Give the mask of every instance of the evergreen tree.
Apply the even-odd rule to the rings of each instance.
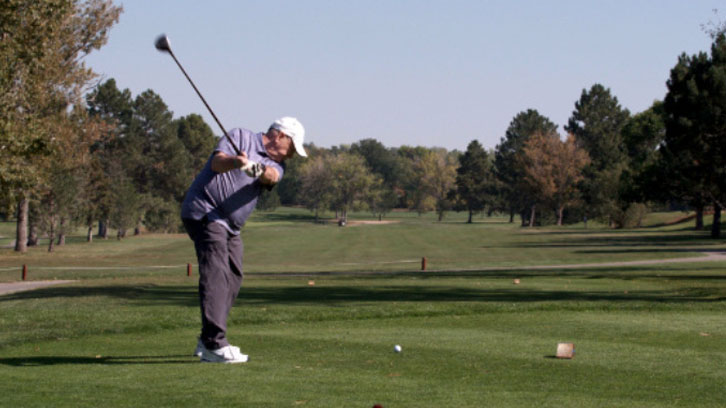
[[[661,180],[660,172],[655,169],[659,156],[658,146],[662,143],[665,136],[665,114],[662,101],[656,101],[650,108],[631,117],[625,125],[622,132],[624,145],[627,153],[627,166],[621,177],[621,189],[620,194],[626,202],[645,202],[650,200],[665,201],[670,198],[662,187],[665,180]]]
[[[89,113],[93,117],[103,120],[107,126],[100,138],[92,147],[93,160],[89,168],[89,177],[87,182],[91,190],[85,192],[91,196],[88,200],[89,204],[87,218],[87,225],[91,226],[94,219],[98,219],[99,224],[98,235],[105,240],[108,236],[109,216],[114,205],[113,200],[117,179],[124,166],[124,140],[128,137],[133,117],[133,99],[129,89],[119,90],[115,80],[111,78],[98,86],[85,97]]]
[[[599,84],[595,84],[589,90],[583,90],[580,98],[575,104],[575,109],[564,129],[575,136],[579,147],[585,149],[591,160],[585,171],[585,178],[583,182],[584,197],[587,205],[587,213],[597,216],[615,226],[615,221],[621,210],[621,204],[619,194],[621,174],[627,165],[627,152],[622,136],[622,130],[630,115],[628,110],[621,107],[616,97],[612,96],[610,90]]]
[[[187,166],[195,174],[202,170],[212,153],[218,142],[218,138],[214,134],[212,130],[199,114],[191,114],[173,121],[176,127],[177,136],[182,143],[188,153]]]
[[[469,144],[465,153],[459,158],[460,164],[457,170],[456,181],[456,195],[468,212],[468,219],[467,223],[472,223],[473,214],[483,211],[491,194],[492,189],[493,171],[487,153],[482,146],[477,140],[473,140]]]
[[[121,140],[125,168],[136,189],[142,211],[137,220],[135,233],[138,233],[145,218],[147,228],[153,231],[176,231],[179,227],[178,215],[184,195],[194,176],[193,170],[187,163],[189,155],[182,141],[178,136],[172,120],[172,114],[159,95],[148,89],[136,97],[133,104],[134,112],[133,119],[127,136]]]
[[[723,207],[726,190],[726,120],[724,113],[726,109],[726,37],[721,33],[715,39],[711,48],[711,56],[703,52],[693,56],[681,55],[667,82],[668,90],[664,103],[666,118],[665,124],[666,128],[665,139],[661,147],[663,167],[669,176],[669,185],[674,193],[681,194],[695,200],[704,199],[714,204],[714,216],[711,233],[714,238],[720,237],[720,212]]]

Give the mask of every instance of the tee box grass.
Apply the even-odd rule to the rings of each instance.
[[[186,277],[186,263],[196,264],[192,244],[185,235],[149,235],[85,244],[80,239],[49,254],[41,247],[19,256],[8,249],[0,249],[0,282],[18,281],[21,264],[29,265],[29,279],[74,279],[73,283],[0,296],[0,389],[3,406],[118,406],[371,407],[377,403],[385,407],[523,407],[536,406],[605,407],[724,406],[726,377],[726,261],[703,262],[703,251],[724,251],[724,244],[685,224],[667,225],[668,215],[658,214],[658,225],[629,231],[577,226],[528,229],[507,223],[507,218],[479,218],[467,225],[465,215],[452,214],[439,224],[433,215],[390,214],[393,224],[338,227],[331,223],[315,224],[307,211],[284,208],[271,213],[256,213],[244,230],[246,280],[229,320],[229,339],[252,359],[245,365],[200,364],[192,355],[200,322],[195,277]],[[693,262],[567,268],[561,265],[682,258],[693,257]],[[574,342],[577,352],[571,361],[554,358],[559,342]],[[420,258],[427,256],[428,271],[420,271]],[[351,220],[366,218],[358,213]]]

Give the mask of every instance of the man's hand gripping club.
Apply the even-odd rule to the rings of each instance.
[[[272,184],[276,183],[279,176],[275,168],[267,168],[264,164],[248,159],[246,152],[242,152],[240,155],[236,156],[229,155],[222,152],[217,152],[212,161],[212,170],[218,173],[226,172],[235,169],[241,169],[249,176],[253,178],[259,178],[263,184]]]
[[[263,175],[265,171],[266,167],[264,164],[255,162],[251,160],[247,160],[247,163],[240,168],[249,176],[253,178],[257,178]]]

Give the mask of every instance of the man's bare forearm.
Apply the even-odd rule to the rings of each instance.
[[[234,169],[242,168],[246,162],[246,157],[242,156],[236,156],[228,155],[222,152],[217,152],[212,159],[211,168],[214,172],[219,173],[224,173]]]
[[[250,162],[243,151],[242,156],[234,156],[226,154],[222,152],[217,152],[212,159],[211,167],[214,172],[219,173],[229,172],[230,170],[242,168]],[[264,171],[259,178],[260,182],[266,185],[273,185],[277,183],[279,179],[279,173],[274,167],[266,167]]]

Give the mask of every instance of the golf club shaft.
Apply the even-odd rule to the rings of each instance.
[[[172,57],[187,79],[208,110],[231,145],[237,155],[241,155],[240,151],[234,143],[221,123],[213,111],[192,80],[183,67],[179,62],[170,48],[168,48],[167,51]]]

